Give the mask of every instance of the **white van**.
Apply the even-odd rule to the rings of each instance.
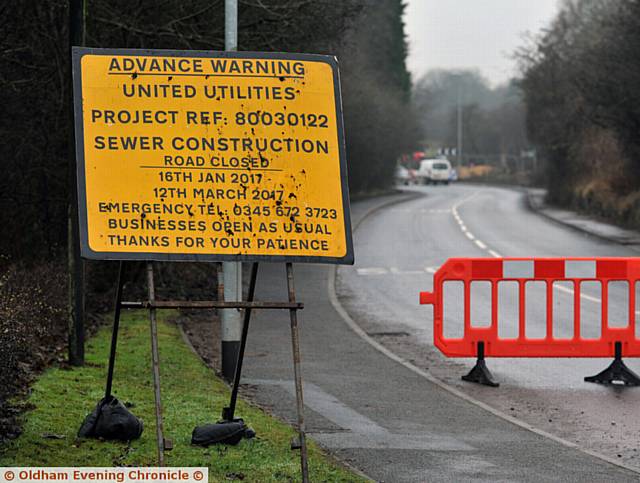
[[[452,169],[450,162],[445,159],[426,159],[421,161],[417,174],[418,179],[424,184],[435,184],[442,183],[448,185],[450,181]]]

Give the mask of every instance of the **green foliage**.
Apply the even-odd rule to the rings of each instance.
[[[77,440],[75,435],[85,415],[90,412],[103,393],[111,332],[105,328],[90,342],[86,366],[82,368],[61,367],[48,370],[34,385],[29,401],[36,409],[27,413],[23,434],[5,447],[0,455],[0,466],[154,466],[156,461],[154,401],[150,366],[149,331],[146,313],[138,312],[122,320],[113,391],[120,400],[133,403],[132,412],[143,419],[145,428],[141,438],[128,444],[93,440]],[[299,479],[299,453],[290,450],[289,443],[295,432],[290,427],[243,401],[239,402],[237,414],[258,432],[254,440],[244,440],[236,447],[215,446],[203,448],[190,445],[191,430],[197,425],[216,420],[223,406],[228,402],[229,390],[198,358],[183,342],[176,326],[168,323],[159,323],[159,333],[165,434],[174,441],[174,449],[166,454],[166,466],[209,466],[210,481],[226,481],[234,475],[243,475],[247,481],[293,481]],[[311,481],[363,481],[322,454],[316,445],[309,442]],[[45,438],[48,433],[61,439]]]
[[[0,8],[0,79],[6,116],[0,117],[0,158],[4,174],[0,179],[0,222],[4,230],[0,243],[0,252],[24,258],[47,257],[65,252],[67,234],[66,221],[69,198],[69,172],[74,148],[71,129],[68,9],[67,0],[45,0],[37,2],[6,0]],[[266,1],[239,0],[239,50],[305,52],[339,55],[342,67],[350,184],[354,191],[363,191],[384,187],[392,182],[396,156],[411,147],[414,140],[412,114],[409,106],[410,78],[405,66],[407,48],[402,20],[403,3],[399,0],[272,0]],[[163,0],[159,1],[87,0],[86,45],[95,47],[224,50],[224,0]]]
[[[411,80],[405,64],[407,47],[402,18],[404,3],[399,0],[363,0],[365,7],[348,31],[340,55],[343,85],[343,98],[350,188],[353,194],[366,192],[388,187],[392,182],[398,156],[415,148],[419,135],[418,125],[413,107],[410,101],[411,91]]]
[[[637,190],[640,179],[640,140],[637,135],[640,123],[640,3],[635,0],[578,0],[565,3],[550,28],[519,54],[524,68],[522,84],[528,111],[528,129],[531,139],[538,147],[546,162],[549,193],[552,201],[579,206],[591,203],[581,199],[587,191],[597,196],[624,197]],[[593,191],[595,181],[599,186]]]
[[[525,130],[525,108],[520,89],[513,81],[493,88],[476,70],[432,70],[424,75],[415,85],[413,96],[418,109],[423,130],[423,138],[430,148],[439,147],[453,148],[457,146],[458,103],[460,108],[463,137],[463,164],[494,164],[512,170],[521,169],[520,157],[521,151],[530,149]]]

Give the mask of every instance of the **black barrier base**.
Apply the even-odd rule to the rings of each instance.
[[[487,367],[484,356],[484,342],[477,342],[478,352],[476,364],[467,375],[463,375],[461,379],[468,382],[476,383],[492,387],[499,387],[499,383],[495,382],[491,373]]]
[[[93,412],[86,416],[77,434],[78,438],[95,438],[109,440],[113,440],[128,441],[140,438],[143,431],[143,422],[134,415],[119,400],[112,396],[109,399],[103,398],[97,405]]]
[[[590,382],[608,385],[619,384],[630,386],[640,386],[640,377],[627,367],[622,360],[622,344],[619,342],[615,342],[615,352],[614,361],[606,369],[594,376],[589,376],[584,378],[585,382]]]
[[[255,437],[256,434],[254,430],[246,425],[242,419],[236,419],[232,420],[220,421],[214,424],[206,424],[197,427],[193,430],[191,444],[207,447],[214,444],[237,445],[243,439],[249,439]]]

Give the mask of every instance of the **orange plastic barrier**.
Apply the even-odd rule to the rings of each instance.
[[[622,258],[511,258],[497,259],[475,258],[449,259],[434,275],[434,291],[420,293],[420,303],[434,306],[434,342],[443,354],[452,357],[473,357],[483,355],[491,357],[585,357],[640,356],[640,332],[636,333],[636,284],[640,279],[640,259]],[[444,284],[448,282],[462,282],[464,286],[464,298],[457,303],[464,304],[464,332],[461,338],[445,338],[443,317],[444,299]],[[517,302],[519,307],[518,334],[512,338],[498,337],[499,283],[508,282],[517,282],[518,290]],[[599,282],[601,286],[600,309],[601,332],[598,338],[585,338],[581,336],[581,297],[598,300],[582,291],[584,282]],[[573,333],[571,338],[553,337],[554,302],[559,294],[554,288],[554,282],[563,282],[573,287],[563,292],[573,297]],[[627,325],[623,327],[611,327],[608,320],[609,308],[609,282],[622,282],[628,283],[628,310]],[[491,283],[490,324],[480,327],[472,322],[471,299],[471,284],[482,281]],[[546,303],[546,334],[540,338],[526,338],[526,305]],[[526,285],[534,281],[543,282],[546,289],[546,300],[529,300],[526,295]]]

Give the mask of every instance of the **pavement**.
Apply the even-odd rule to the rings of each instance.
[[[357,269],[378,266],[393,252],[400,259],[406,258],[407,265],[397,264],[398,273],[391,274],[403,280],[400,271],[416,270],[410,254],[422,254],[421,267],[435,266],[436,260],[427,260],[432,247],[443,243],[453,249],[469,242],[466,237],[440,230],[437,225],[429,229],[409,216],[408,220],[394,210],[414,208],[439,217],[450,207],[454,192],[467,197],[466,188],[452,187],[441,203],[422,205],[438,198],[417,193],[380,198],[356,203],[352,208],[354,223],[362,221],[356,235],[356,267],[341,267],[338,282],[340,302],[333,296],[334,267],[318,265],[295,265],[297,298],[305,304],[300,319],[307,430],[310,436],[338,458],[359,469],[376,482],[434,481],[638,481],[639,474],[586,453],[567,442],[524,427],[513,419],[447,385],[376,342],[399,330],[400,324],[408,334],[414,331],[406,322],[417,306],[417,291],[412,287],[400,301],[395,297],[408,286],[391,280],[372,298],[359,292],[370,288],[357,284],[345,292],[349,274],[363,280],[376,280],[375,276],[359,276]],[[265,312],[256,315],[252,322],[245,361],[244,382],[257,402],[282,419],[295,423],[295,407],[288,313]],[[261,264],[256,295],[261,300],[286,300],[285,268],[280,264]],[[421,289],[429,289],[429,272],[422,268],[421,278],[414,274]],[[418,318],[424,326],[428,318],[423,311]],[[405,198],[414,198],[406,203],[393,204]],[[396,240],[384,249],[389,236]],[[417,344],[427,354],[429,346]],[[430,246],[424,246],[425,239],[432,239]],[[402,228],[393,220],[404,221]]]
[[[546,194],[546,189],[526,189],[527,200],[531,209],[553,221],[555,221],[567,227],[580,231],[585,234],[601,238],[615,243],[629,246],[640,252],[640,233],[636,231],[623,228],[607,222],[596,220],[586,215],[577,213],[573,211],[556,207],[549,205],[545,202]]]

